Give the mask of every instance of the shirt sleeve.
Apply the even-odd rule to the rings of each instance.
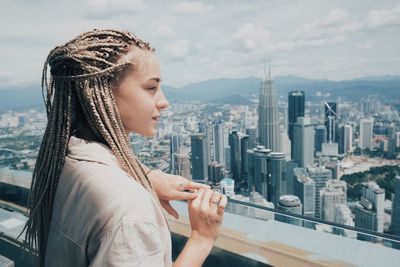
[[[88,266],[116,266],[120,267],[131,266],[164,266],[163,260],[164,254],[163,247],[158,228],[153,224],[146,222],[130,220],[124,220],[112,229],[105,232],[98,242],[96,250]]]

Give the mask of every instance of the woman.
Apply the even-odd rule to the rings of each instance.
[[[177,218],[178,214],[169,203],[170,200],[188,200],[189,217],[192,230],[190,238],[173,266],[201,266],[210,251],[217,236],[227,201],[226,197],[210,190],[207,186],[191,182],[182,177],[163,173],[159,170],[151,170],[138,161],[131,149],[127,135],[132,132],[150,137],[155,134],[161,111],[169,106],[161,89],[160,67],[153,48],[129,32],[110,30],[93,30],[78,36],[69,42],[52,50],[46,60],[43,72],[42,87],[47,89],[46,103],[48,122],[33,174],[30,202],[30,215],[26,226],[27,230],[26,241],[28,246],[38,248],[40,266],[171,266],[171,243],[169,230],[161,207]],[[50,68],[50,78],[46,77],[48,64]]]

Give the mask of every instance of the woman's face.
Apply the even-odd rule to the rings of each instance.
[[[161,75],[159,62],[153,53],[146,51],[134,51],[135,56],[133,60],[133,67],[126,71],[123,76],[122,80],[113,88],[113,92],[123,125],[127,133],[134,132],[150,138],[155,135],[160,115],[160,110],[167,108],[169,104],[161,89]],[[128,60],[131,55],[129,52],[126,56]]]

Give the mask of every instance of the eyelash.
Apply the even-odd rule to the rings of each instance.
[[[158,88],[156,87],[150,87],[152,88],[148,88],[148,90],[156,90]]]

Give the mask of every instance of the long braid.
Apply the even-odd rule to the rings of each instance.
[[[149,51],[154,51],[149,44],[144,42],[129,32],[113,30],[93,30],[78,36],[63,46],[58,46],[50,51],[43,68],[42,77],[42,93],[46,108],[48,121],[42,141],[33,173],[31,188],[28,206],[30,210],[29,217],[24,229],[26,228],[25,245],[29,251],[39,253],[39,266],[44,266],[45,256],[54,200],[56,193],[57,186],[64,163],[69,139],[74,128],[75,117],[79,105],[90,128],[95,136],[104,140],[114,153],[122,168],[145,188],[155,195],[150,182],[140,163],[134,154],[130,146],[128,136],[123,125],[112,93],[111,82],[126,69],[134,63],[130,62],[119,62],[120,58],[127,53],[130,48],[135,47]],[[50,77],[48,77],[48,66],[50,66]]]

